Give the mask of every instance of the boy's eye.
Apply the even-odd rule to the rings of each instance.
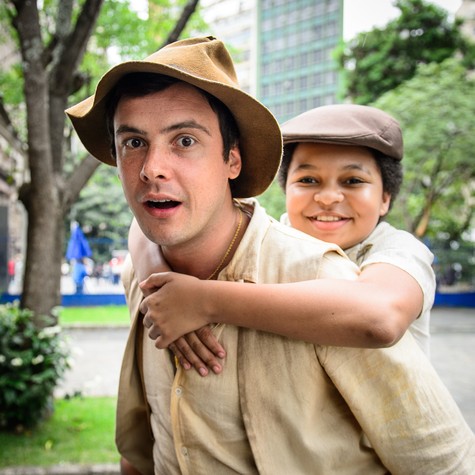
[[[315,178],[309,177],[303,177],[298,180],[298,182],[305,184],[315,184],[317,182]]]
[[[360,179],[362,178],[355,177],[354,177],[347,179],[345,182],[350,185],[356,184],[360,184],[364,183],[364,180]]]
[[[182,136],[184,137],[180,137],[177,141],[178,145],[182,147],[187,148],[191,146],[195,143],[195,141],[192,137],[188,136]]]

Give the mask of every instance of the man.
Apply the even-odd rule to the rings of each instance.
[[[118,398],[116,441],[120,452],[141,474],[221,474],[242,473],[287,474],[472,473],[475,466],[475,439],[451,397],[409,334],[390,349],[368,350],[317,346],[277,335],[221,324],[212,329],[228,352],[222,373],[205,378],[176,366],[167,350],[157,350],[143,329],[140,307],[142,294],[131,268],[123,274],[133,324],[124,356]],[[104,162],[117,165],[127,200],[143,232],[156,243],[172,270],[200,278],[265,283],[293,282],[325,277],[356,279],[356,269],[336,246],[314,240],[269,218],[255,200],[242,200],[262,193],[271,182],[280,162],[281,136],[276,121],[266,108],[238,88],[232,62],[222,43],[212,37],[184,40],[167,46],[145,60],[123,63],[113,68],[100,80],[94,96],[67,110],[81,140],[92,155]]]

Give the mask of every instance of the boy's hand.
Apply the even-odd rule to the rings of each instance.
[[[210,326],[205,326],[194,332],[189,333],[178,339],[169,345],[169,349],[173,352],[182,367],[187,370],[193,367],[202,376],[206,376],[211,369],[215,374],[219,374],[222,370],[222,365],[217,358],[222,360],[225,356],[225,351],[214,335]]]
[[[200,375],[206,376],[210,369],[217,374],[222,371],[222,366],[218,359],[224,358],[225,354],[224,349],[217,340],[208,324],[210,312],[206,304],[210,301],[206,296],[206,282],[191,276],[169,272],[153,274],[139,285],[146,296],[140,306],[140,310],[144,316],[144,325],[149,331],[149,337],[155,341],[155,346],[161,349],[169,347],[185,369],[195,368]]]

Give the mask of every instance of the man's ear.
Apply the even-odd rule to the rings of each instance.
[[[240,151],[239,147],[236,145],[230,150],[228,159],[229,175],[229,179],[234,179],[238,177],[241,171],[242,163]]]

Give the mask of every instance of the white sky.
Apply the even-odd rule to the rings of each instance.
[[[348,40],[352,38],[359,32],[371,30],[374,26],[381,27],[385,26],[388,22],[393,19],[399,14],[399,10],[393,6],[396,0],[344,0],[344,39]],[[453,15],[462,4],[462,0],[431,0],[431,3],[435,4],[443,8]],[[146,10],[147,0],[134,0],[131,4],[133,8],[139,11]]]
[[[391,20],[398,16],[399,10],[393,6],[395,0],[345,0],[344,11],[344,39],[348,40],[354,37],[357,33],[370,30],[374,27],[383,27]],[[443,8],[453,15],[462,4],[462,0],[433,0],[430,2]]]

